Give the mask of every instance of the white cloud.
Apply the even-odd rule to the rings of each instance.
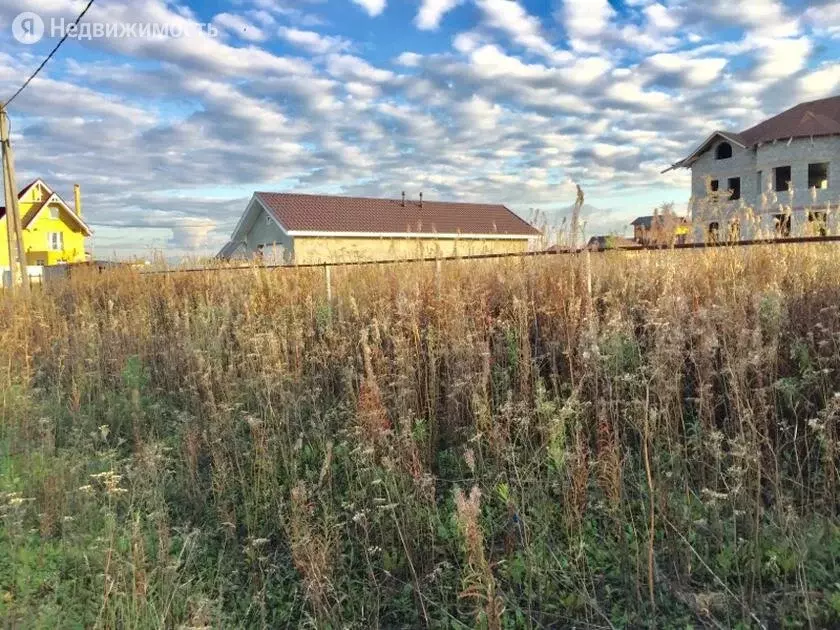
[[[463,33],[459,33],[453,40],[453,48],[461,53],[468,54],[476,49],[484,43],[484,38],[476,32],[465,32]]]
[[[422,59],[422,56],[416,53],[410,52],[404,52],[397,57],[396,62],[400,65],[407,67],[417,67]]]
[[[779,0],[751,0],[747,2],[741,2],[730,0],[705,0],[701,2],[690,2],[691,11],[699,17],[703,17],[713,20],[712,27],[724,24],[733,27],[743,27],[751,32],[765,36],[780,37],[796,36],[799,32],[799,19],[789,15],[783,3]]]
[[[766,81],[774,81],[789,77],[805,67],[812,48],[812,42],[806,36],[794,39],[786,38],[756,38],[755,43],[757,50],[755,56],[758,62],[752,74],[759,80]]]
[[[797,91],[803,100],[810,100],[834,95],[840,85],[840,63],[833,63],[822,66],[818,69],[803,76],[797,82]]]
[[[463,123],[467,128],[485,131],[495,129],[502,115],[502,108],[497,104],[489,101],[475,94],[470,100],[458,103],[453,109],[461,118]]]
[[[492,45],[485,45],[471,52],[469,57],[473,67],[484,77],[507,77],[530,78],[546,77],[550,71],[546,66],[538,64],[526,64],[518,58],[505,54],[499,47]]]
[[[338,78],[363,82],[381,83],[391,80],[394,75],[392,72],[374,67],[361,58],[350,55],[345,55],[333,54],[328,57],[327,64],[327,69],[330,74]]]
[[[655,72],[665,75],[673,75],[682,78],[685,84],[696,87],[706,85],[717,79],[727,63],[726,58],[705,58],[693,59],[680,54],[672,53],[659,53],[648,58],[645,65]]]
[[[653,3],[644,8],[644,13],[647,18],[649,23],[656,29],[663,32],[669,32],[675,30],[679,27],[680,23],[676,18],[673,12],[661,4],[657,3]]]
[[[191,217],[182,219],[178,224],[172,226],[172,236],[171,243],[176,249],[185,250],[201,251],[208,243],[217,225],[215,221],[204,219]]]
[[[630,81],[620,81],[609,86],[606,92],[607,96],[623,103],[642,105],[648,107],[660,107],[665,105],[670,99],[668,95],[662,92],[656,91],[645,91],[638,85]]]
[[[524,48],[547,57],[552,57],[556,52],[554,47],[544,37],[539,20],[530,14],[515,0],[476,0],[477,6],[482,10],[485,22],[491,27],[506,33],[516,44]]]
[[[809,7],[803,14],[803,21],[814,29],[818,33],[834,37],[840,36],[840,1],[835,1],[824,4]]]
[[[595,39],[606,29],[612,17],[615,13],[608,0],[589,0],[582,2],[575,0],[564,0],[562,18],[566,31],[574,47],[581,48],[587,47],[585,41]]]
[[[386,0],[351,0],[356,4],[362,7],[370,16],[374,17],[380,15],[386,7]]]
[[[320,55],[347,50],[350,46],[350,42],[342,38],[322,35],[316,32],[297,29],[289,27],[281,27],[278,32],[279,36],[293,45],[316,55]]]
[[[416,16],[415,21],[416,26],[422,30],[433,30],[437,29],[443,16],[461,2],[461,0],[422,0],[421,6]]]

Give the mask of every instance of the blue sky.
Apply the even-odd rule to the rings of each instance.
[[[537,209],[559,223],[574,198],[574,182],[582,185],[587,199],[585,218],[587,233],[624,233],[631,219],[669,201],[684,209],[689,193],[687,172],[659,172],[686,154],[714,129],[743,129],[793,104],[840,93],[840,1],[724,0],[234,0],[227,1],[97,0],[84,20],[105,25],[147,24],[187,33],[182,37],[129,36],[67,41],[56,58],[10,108],[20,183],[40,175],[68,199],[75,181],[82,185],[86,218],[94,225],[94,252],[99,257],[142,255],[164,249],[169,256],[212,253],[227,239],[253,190],[290,190],[398,197],[403,189],[411,197],[504,202],[527,218]],[[4,0],[0,12],[0,98],[12,93],[52,46],[50,20],[73,19],[85,4],[80,0]],[[21,11],[35,11],[48,24],[46,37],[34,45],[19,43],[12,35],[12,22]]]

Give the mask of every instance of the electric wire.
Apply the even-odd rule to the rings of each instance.
[[[20,93],[24,91],[32,81],[55,54],[68,37],[76,28],[83,17],[93,4],[94,0],[89,0],[88,3],[70,27],[66,29],[64,35],[48,55],[38,67],[15,93],[7,100],[3,103],[2,108],[6,108]]]

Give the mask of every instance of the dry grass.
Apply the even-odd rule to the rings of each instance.
[[[0,426],[0,615],[13,626],[188,627],[510,627],[824,626],[840,622],[837,438],[840,401],[840,249],[831,243],[670,252],[609,253],[593,256],[590,279],[583,256],[457,262],[412,264],[332,269],[332,302],[328,304],[321,270],[224,271],[144,277],[123,271],[83,277],[33,293],[29,303],[7,297],[0,301],[3,416]]]

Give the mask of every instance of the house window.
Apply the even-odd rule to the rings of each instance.
[[[809,211],[807,216],[809,231],[810,235],[823,236],[827,236],[827,213],[823,211]]]
[[[717,243],[719,239],[719,222],[710,222],[708,230],[708,243]]]
[[[45,261],[42,259],[38,259],[35,261],[35,265],[38,266],[45,266]]]
[[[774,178],[775,192],[788,191],[791,180],[791,166],[782,166],[774,168]]]
[[[791,234],[791,215],[787,214],[778,214],[774,216],[775,225],[775,229],[777,237],[788,238]]]
[[[814,163],[808,165],[808,188],[824,189],[828,187],[828,163],[824,162],[822,163]]]
[[[719,189],[719,180],[713,178],[710,182],[710,190],[713,192],[717,192]]]
[[[730,199],[733,200],[737,200],[741,198],[741,186],[740,177],[728,178],[728,188],[731,192]]]
[[[740,227],[740,220],[736,218],[730,222],[729,229],[729,241],[733,243],[740,241],[741,230]]]
[[[51,207],[49,213],[50,211],[50,218],[53,219],[59,219],[59,209],[56,207]]]
[[[55,251],[59,251],[63,250],[63,232],[51,232],[47,234],[48,240],[48,249]]]
[[[727,142],[723,142],[717,145],[715,158],[719,160],[722,159],[732,158],[732,146]]]

